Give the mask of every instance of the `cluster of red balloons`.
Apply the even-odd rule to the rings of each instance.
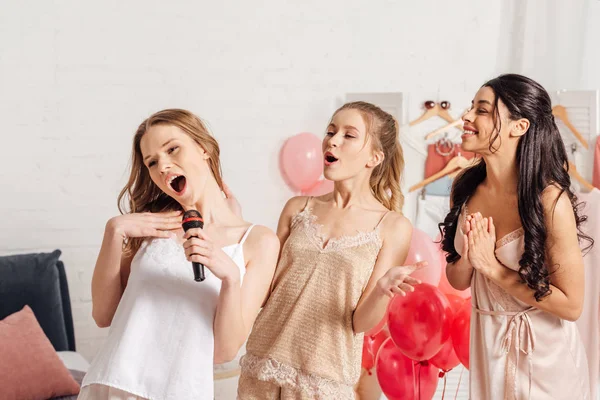
[[[310,133],[300,133],[288,139],[284,144],[280,153],[280,168],[285,181],[291,189],[304,195],[317,196],[333,191],[333,182],[321,178],[324,164],[321,139]]]
[[[434,396],[440,376],[462,363],[467,369],[469,365],[469,346],[471,305],[470,298],[470,291],[457,291],[450,286],[446,278],[445,270],[446,262],[443,252],[438,245],[422,231],[414,229],[409,253],[406,264],[412,264],[419,261],[428,261],[428,266],[412,274],[424,283],[415,286],[415,291],[404,296],[395,296],[390,302],[386,316],[376,327],[365,335],[362,366],[368,371],[375,367],[378,380],[384,394],[391,400],[430,400]]]

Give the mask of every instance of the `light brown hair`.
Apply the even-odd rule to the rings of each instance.
[[[166,194],[154,184],[147,168],[144,164],[140,144],[143,136],[151,127],[159,124],[172,125],[178,127],[202,147],[209,157],[207,161],[211,171],[219,187],[223,188],[222,174],[220,162],[220,149],[217,141],[210,133],[201,119],[189,111],[181,109],[165,109],[152,115],[140,124],[133,138],[131,169],[129,180],[118,196],[118,208],[121,213],[159,212],[183,209],[178,202]],[[145,238],[133,238],[127,242],[123,251],[135,253]]]
[[[393,211],[401,212],[404,200],[400,185],[404,164],[403,150],[398,140],[399,130],[398,124],[394,117],[380,108],[370,103],[359,101],[345,104],[337,110],[334,115],[343,110],[357,110],[361,115],[367,127],[367,133],[373,138],[373,150],[384,152],[384,159],[379,165],[375,167],[370,178],[370,186],[375,197],[387,208]]]

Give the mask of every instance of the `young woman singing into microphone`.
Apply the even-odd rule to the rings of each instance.
[[[213,399],[213,364],[232,360],[244,342],[266,297],[278,257],[279,243],[277,236],[266,227],[252,225],[234,213],[223,193],[218,144],[198,117],[185,110],[171,109],[158,112],[141,123],[134,137],[131,176],[118,201],[128,200],[127,212],[108,221],[92,281],[93,318],[100,327],[110,327],[109,335],[84,379],[79,399],[158,399]],[[205,220],[205,229],[181,230],[182,210],[197,209]],[[194,282],[191,261],[205,264],[207,278],[202,282]]]

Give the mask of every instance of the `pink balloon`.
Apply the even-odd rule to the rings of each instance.
[[[413,264],[421,261],[425,261],[429,264],[427,266],[418,270],[411,274],[411,276],[424,282],[436,286],[439,284],[442,272],[439,260],[439,254],[438,245],[424,232],[416,228],[413,228],[412,237],[408,254],[405,263],[405,265]]]
[[[334,185],[333,181],[324,179],[318,181],[314,186],[307,190],[302,191],[302,195],[311,196],[320,196],[332,192]]]
[[[323,157],[321,145],[321,140],[316,136],[310,133],[300,133],[288,139],[284,144],[280,153],[280,167],[285,180],[295,191],[303,191],[312,188],[317,182],[323,171]]]

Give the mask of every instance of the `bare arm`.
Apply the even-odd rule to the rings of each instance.
[[[267,299],[280,252],[280,239],[282,245],[289,234],[291,220],[295,208],[306,202],[306,198],[297,198],[288,201],[280,217],[277,236],[267,228],[256,226],[243,247],[253,249],[245,254],[253,254],[247,265],[243,284],[240,285],[239,270],[231,260],[224,259],[222,252],[215,253],[201,242],[209,240],[204,231],[193,229],[189,230],[184,237],[189,238],[184,245],[188,260],[202,263],[206,266],[222,280],[222,284],[214,323],[215,345],[215,363],[222,363],[233,359],[248,336],[254,322],[261,307]],[[220,261],[213,259],[209,257],[220,257]]]
[[[123,237],[115,232],[114,224],[109,221],[106,226],[103,240],[94,270],[92,281],[92,314],[96,324],[100,327],[109,327],[122,295],[128,278],[130,268],[131,258],[125,258],[122,251],[123,243]]]
[[[582,256],[578,241],[575,217],[570,201],[566,193],[558,197],[559,189],[553,186],[546,189],[542,196],[542,202],[545,214],[545,223],[547,231],[546,260],[550,276],[550,287],[551,293],[538,302],[534,297],[535,292],[522,282],[518,273],[501,265],[495,267],[489,277],[510,294],[522,301],[530,305],[569,321],[576,321],[582,313],[584,295],[584,273]]]
[[[411,285],[419,282],[408,276],[418,267],[412,266],[400,267],[406,260],[412,236],[412,227],[408,219],[394,212],[382,225],[383,243],[369,281],[353,315],[353,325],[355,333],[365,332],[376,326],[384,316],[391,296],[414,290]]]
[[[130,271],[130,266],[133,255],[124,255],[122,250],[125,237],[169,237],[168,230],[179,229],[181,222],[180,213],[175,211],[166,213],[154,214],[146,213],[122,215],[111,219],[107,222],[103,240],[94,270],[92,281],[92,315],[98,327],[108,327],[111,323],[127,283]]]
[[[452,287],[458,290],[465,290],[469,288],[471,284],[471,281],[474,269],[469,260],[468,255],[468,239],[467,235],[470,230],[470,225],[469,223],[470,217],[466,217],[464,222],[457,229],[455,235],[463,235],[463,248],[461,249],[462,257],[457,261],[446,265],[445,271],[448,281]],[[453,204],[451,199],[450,208],[452,208]],[[450,197],[452,200],[452,195]]]
[[[233,360],[248,336],[260,309],[267,296],[277,261],[279,250],[279,241],[276,235],[266,227],[258,226],[253,229],[244,246],[245,254],[250,255],[241,287],[238,279],[226,279],[222,281],[221,289],[214,322],[215,346],[215,364]]]

